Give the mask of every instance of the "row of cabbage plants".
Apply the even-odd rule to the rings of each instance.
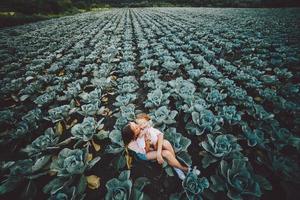
[[[1,44],[1,96],[0,122],[2,127],[0,144],[2,153],[0,194],[13,195],[13,191],[22,189],[19,198],[32,198],[36,196],[52,199],[80,199],[98,197],[108,199],[217,199],[221,197],[231,199],[258,199],[270,194],[273,185],[278,185],[274,178],[281,180],[281,186],[288,193],[293,190],[286,185],[299,185],[300,168],[297,159],[300,143],[299,134],[299,75],[294,66],[299,64],[299,45],[289,44],[280,37],[282,25],[280,20],[275,23],[276,15],[265,11],[270,16],[269,20],[252,10],[240,10],[168,8],[152,9],[118,9],[97,13],[93,12],[5,29],[0,32]],[[177,157],[184,164],[198,168],[190,171],[183,182],[174,185],[174,171],[165,161],[162,166],[164,170],[150,175],[144,172],[139,176],[136,169],[150,165],[145,169],[155,171],[158,164],[140,162],[122,141],[122,127],[142,112],[149,113],[155,126],[162,131],[173,146]],[[293,13],[281,20],[292,25],[296,21],[290,19]],[[290,28],[292,37],[297,30]],[[279,31],[271,34],[265,29]],[[247,16],[243,22],[238,16]]]

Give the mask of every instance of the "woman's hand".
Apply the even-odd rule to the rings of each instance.
[[[162,156],[160,155],[162,154],[158,154],[157,157],[157,161],[159,164],[163,164],[164,161]]]

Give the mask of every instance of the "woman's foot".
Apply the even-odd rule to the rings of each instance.
[[[194,170],[197,176],[198,175],[200,174],[200,170],[196,169],[196,166],[193,167],[191,166],[188,167],[188,172],[186,173],[189,173]]]
[[[180,169],[175,167],[173,167],[178,176],[181,180],[184,180],[186,176],[185,176],[184,172]]]

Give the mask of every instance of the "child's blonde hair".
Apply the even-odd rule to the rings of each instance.
[[[148,114],[144,113],[141,113],[136,115],[136,119],[144,119],[148,121],[152,119],[151,118]]]
[[[145,127],[147,126],[151,126],[152,124],[151,118],[148,114],[144,113],[139,113],[141,114],[137,114],[136,117],[135,121],[136,123]]]

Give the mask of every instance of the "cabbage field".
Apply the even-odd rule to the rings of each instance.
[[[210,200],[300,199],[300,165],[299,161],[300,137],[300,9],[169,8],[125,8],[96,12],[90,12],[9,28],[0,29],[0,128],[0,181],[0,199],[109,199],[197,200],[204,199]],[[122,127],[142,112],[148,113],[151,117],[155,127],[161,130],[174,147],[178,160],[193,167],[184,180],[180,180],[173,169],[165,162],[161,166],[155,161],[142,161],[124,145],[121,134]]]

